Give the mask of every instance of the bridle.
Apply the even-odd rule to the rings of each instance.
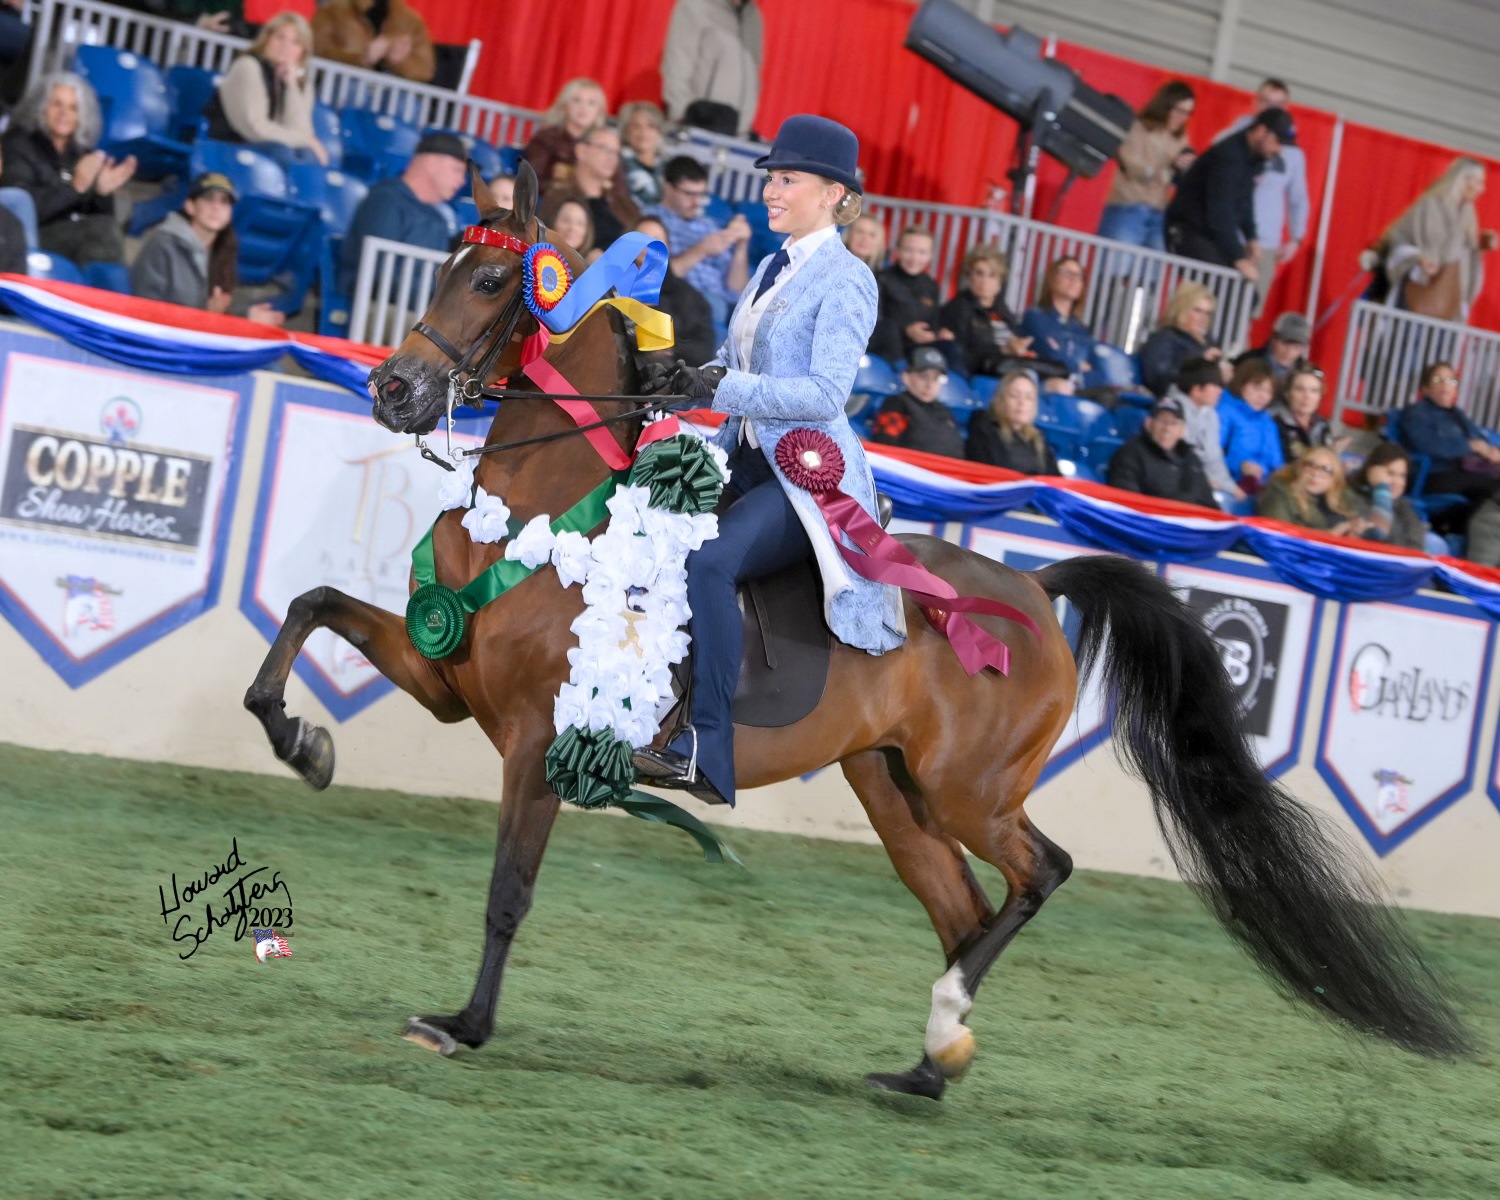
[[[669,408],[683,397],[665,396],[653,403],[640,396],[627,394],[564,394],[512,388],[486,387],[484,383],[511,342],[525,310],[525,283],[523,279],[503,308],[465,352],[461,352],[445,334],[424,320],[416,321],[412,331],[425,337],[455,365],[448,372],[447,415],[447,460],[434,453],[419,434],[415,441],[423,457],[452,472],[452,459],[478,456],[578,435],[625,420],[641,419]],[[489,399],[612,401],[634,401],[636,408],[562,431],[504,443],[491,443],[469,449],[453,448],[454,409],[457,402],[480,411]],[[514,235],[479,224],[467,228],[462,241],[505,249],[524,257],[531,245]],[[472,365],[488,342],[477,366]],[[546,229],[538,222],[539,238]]]

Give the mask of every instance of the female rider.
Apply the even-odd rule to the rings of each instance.
[[[731,506],[721,511],[718,536],[688,557],[688,587],[693,651],[692,726],[666,748],[637,750],[636,769],[653,785],[686,787],[704,799],[733,803],[735,784],[732,702],[742,656],[742,620],[736,597],[738,585],[814,555],[822,575],[825,617],[837,638],[874,654],[899,647],[906,637],[899,590],[866,580],[849,570],[837,553],[823,516],[810,494],[788,480],[774,459],[780,438],[794,429],[812,429],[833,438],[846,464],[839,487],[875,514],[874,476],[843,410],[876,319],[877,287],[870,269],[847,249],[836,234],[860,215],[862,190],[857,175],[858,142],[852,131],[828,119],[803,114],[786,119],[769,152],[754,164],[768,172],[763,191],[772,230],[786,236],[781,249],[761,262],[733,312],[726,341],[712,363],[696,369],[680,360],[648,372],[644,391],[673,391],[728,417],[713,440],[729,454]]]

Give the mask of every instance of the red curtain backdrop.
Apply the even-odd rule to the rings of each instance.
[[[765,24],[765,62],[757,127],[768,136],[791,113],[814,110],[849,124],[859,135],[870,188],[877,193],[963,205],[984,204],[992,185],[1004,186],[1017,126],[902,46],[914,8],[903,0],[759,0]],[[545,109],[566,80],[583,75],[603,83],[612,107],[631,99],[660,99],[659,59],[674,0],[449,0],[416,0],[437,40],[456,43],[478,36],[483,44],[472,92],[526,108]],[[1453,159],[1455,151],[1350,123],[1346,130],[1317,310],[1325,311],[1355,280],[1358,253]],[[1300,255],[1279,273],[1267,314],[1254,333],[1263,338],[1272,314],[1306,307],[1336,121],[1332,114],[1293,106],[1301,145],[1306,153],[1315,216]],[[1080,72],[1093,86],[1138,106],[1172,73],[1081,46],[1059,43],[1056,56]],[[1190,134],[1199,150],[1250,104],[1247,92],[1189,76],[1198,97]],[[1113,171],[1108,168],[1097,179],[1076,181],[1059,210],[1059,224],[1086,231],[1096,230]],[[1500,329],[1500,267],[1497,262],[1474,314],[1474,324]],[[1065,173],[1058,164],[1043,160],[1034,213],[1045,218]],[[1346,305],[1322,330],[1316,347],[1326,360],[1341,344]],[[246,0],[251,21],[286,7],[311,10],[313,0]],[[1483,224],[1500,228],[1500,193],[1481,200]]]

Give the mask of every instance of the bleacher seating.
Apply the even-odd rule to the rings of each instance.
[[[84,284],[86,280],[80,268],[70,260],[62,256],[39,250],[29,252],[27,256],[27,273],[30,277],[65,283]]]
[[[344,238],[340,235],[330,235],[323,238],[319,259],[319,286],[320,300],[318,333],[327,336],[347,337],[352,304],[349,297],[339,292],[337,283]]]
[[[369,185],[343,171],[321,167],[315,163],[291,163],[284,168],[292,198],[317,208],[324,233],[340,235],[346,232],[360,203],[369,192]]]
[[[174,122],[172,105],[165,79],[156,65],[130,52],[103,46],[80,46],[75,61],[76,70],[91,83],[99,97],[103,127],[99,146],[117,159],[132,155],[138,159],[137,178],[150,181],[181,173],[189,156],[189,145],[173,137]]]
[[[313,109],[312,120],[315,135],[324,147],[328,155],[327,166],[331,169],[341,169],[344,164],[344,146],[342,132],[342,122],[336,110],[321,102],[316,102]]]
[[[128,295],[132,292],[128,268],[124,264],[95,262],[87,264],[82,269],[84,282],[89,286]]]
[[[204,68],[187,65],[175,65],[166,72],[166,81],[171,113],[169,131],[173,138],[184,143],[189,143],[196,139],[204,120],[202,112],[216,91],[221,75]]]
[[[373,182],[400,174],[408,163],[421,137],[420,131],[414,126],[386,114],[378,114],[365,109],[345,108],[339,116],[343,149],[343,169],[369,182]]]
[[[1100,341],[1095,343],[1090,359],[1090,372],[1086,373],[1082,382],[1085,391],[1108,388],[1116,392],[1122,401],[1147,409],[1154,403],[1154,397],[1142,386],[1139,363],[1135,356],[1110,343]]]
[[[471,133],[434,126],[423,131],[423,135],[435,133],[444,133],[456,137],[460,140],[484,179],[488,180],[502,173],[503,165],[500,151],[495,147],[477,138]]]
[[[884,398],[901,390],[902,385],[894,369],[882,358],[867,354],[862,357],[846,410],[851,421],[865,414],[867,410],[874,410]]]

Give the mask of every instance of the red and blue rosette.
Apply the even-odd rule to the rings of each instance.
[[[553,245],[543,242],[530,246],[523,256],[523,298],[528,308],[539,320],[559,303],[567,293],[572,283],[572,277],[568,266],[562,255]]]
[[[905,546],[883,530],[857,501],[838,488],[846,468],[843,453],[832,437],[822,431],[801,426],[786,433],[775,448],[775,462],[789,481],[813,497],[846,564],[864,579],[904,589],[919,603],[928,622],[949,641],[964,668],[971,676],[990,666],[1004,676],[1009,672],[1009,647],[962,614],[980,613],[1018,622],[1037,637],[1040,631],[1029,615],[1009,605],[985,598],[960,596],[950,584],[928,571]],[[845,536],[858,547],[862,554],[843,544]]]

